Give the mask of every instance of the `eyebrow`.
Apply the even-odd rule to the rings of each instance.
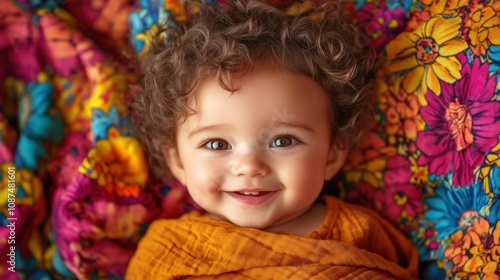
[[[213,130],[219,128],[229,128],[232,126],[228,124],[214,124],[216,125],[211,125],[199,127],[195,129],[188,134],[188,139],[195,137],[197,135],[207,131]]]
[[[309,131],[310,132],[314,133],[314,130],[308,126],[304,124],[296,123],[291,123],[278,121],[273,123],[273,126],[281,126],[295,128]]]
[[[214,125],[210,125],[197,128],[192,131],[188,134],[188,139],[190,139],[196,136],[196,135],[204,133],[204,132],[220,128],[231,128],[232,126],[228,124],[216,124]],[[290,123],[278,121],[277,122],[273,122],[270,128],[273,126],[287,127],[299,129],[308,131],[312,133],[315,133],[313,129],[306,125],[298,123]]]

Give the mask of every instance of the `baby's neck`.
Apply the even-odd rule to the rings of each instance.
[[[310,233],[319,229],[325,218],[327,213],[326,205],[320,202],[316,202],[313,206],[301,215],[291,220],[284,223],[280,224],[264,229],[264,231],[279,233],[290,233],[294,235],[300,236],[304,236]]]

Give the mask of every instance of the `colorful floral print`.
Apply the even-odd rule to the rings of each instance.
[[[388,6],[384,6],[385,3],[381,2],[377,5],[371,2],[368,2],[360,7],[360,9],[354,13],[352,20],[365,32],[362,33],[369,38],[366,38],[371,46],[379,50],[394,38],[404,27],[405,13],[402,7],[395,6],[393,10]]]
[[[18,273],[10,273],[5,264],[0,264],[0,279],[122,279],[128,261],[149,223],[158,218],[174,218],[188,211],[202,211],[191,199],[185,187],[175,180],[159,182],[150,177],[144,154],[130,127],[124,100],[138,79],[130,74],[126,51],[127,43],[139,54],[148,48],[150,35],[158,30],[160,22],[172,26],[195,17],[199,10],[199,1],[183,0],[147,1],[14,1],[0,0],[0,99],[0,254],[6,252],[6,171],[15,165],[17,173],[18,218],[23,227],[18,227],[19,244],[15,249]],[[420,252],[422,279],[500,279],[500,2],[492,0],[360,0],[346,2],[345,15],[361,30],[364,42],[375,48],[378,56],[375,68],[376,88],[375,120],[358,147],[353,149],[337,180],[341,198],[371,207],[397,226],[413,240]],[[271,0],[271,3],[291,13],[307,10],[320,1]],[[205,2],[224,8],[227,0]]]
[[[97,184],[108,192],[117,194],[117,195],[138,197],[141,189],[145,187],[148,177],[147,167],[144,154],[138,142],[135,138],[120,135],[119,131],[115,128],[109,128],[107,139],[102,139],[96,142],[95,147],[89,151],[86,157],[79,168],[79,172],[86,175],[91,178],[96,180]]]
[[[63,134],[63,124],[60,116],[56,113],[50,110],[52,103],[53,87],[45,73],[41,72],[38,76],[37,81],[28,84],[19,97],[19,110],[18,114],[19,126],[21,132],[19,138],[17,145],[15,163],[20,168],[27,168],[31,170],[36,170],[41,159],[47,156],[47,150],[43,145],[43,141],[58,143],[62,140]]]
[[[500,17],[497,1],[419,1],[406,15],[405,30],[384,45],[379,58],[386,66],[377,69],[377,102],[375,114],[376,121],[359,148],[352,151],[342,176],[340,194],[353,202],[369,206],[385,216],[407,233],[419,248],[423,279],[499,279],[500,271],[497,240],[500,215],[500,81],[500,45],[497,41],[500,36],[497,29]],[[363,9],[369,4],[361,0],[356,8]],[[369,5],[381,4],[376,1]]]
[[[387,53],[388,69],[393,72],[405,71],[402,87],[407,93],[413,93],[419,88],[419,100],[423,106],[427,103],[424,96],[428,88],[437,95],[441,95],[441,89],[440,80],[444,81],[448,83],[452,83],[461,78],[460,71],[461,65],[456,56],[459,53],[467,48],[467,43],[459,37],[461,25],[462,21],[460,17],[446,18],[439,16],[435,16],[411,33],[402,33],[388,44],[386,48]]]
[[[431,92],[427,94],[428,105],[421,107],[421,113],[424,120],[430,129],[418,133],[417,140],[417,146],[422,152],[417,163],[421,165],[429,165],[429,172],[439,175],[447,174],[451,169],[453,173],[453,182],[456,187],[470,185],[474,178],[474,172],[484,160],[486,154],[498,142],[498,131],[490,127],[500,126],[500,102],[492,100],[496,83],[496,76],[489,77],[487,64],[482,63],[476,58],[471,66],[461,59],[463,66],[461,75],[462,79],[451,85],[443,83],[441,96],[437,96]]]
[[[484,195],[484,192],[479,185],[475,185],[465,188],[459,189],[455,189],[449,184],[442,182],[439,186],[434,189],[434,196],[427,197],[424,202],[428,209],[425,213],[426,220],[434,224],[434,228],[437,232],[437,236],[440,240],[445,238],[461,227],[467,227],[472,224],[472,220],[481,214],[485,215],[484,211],[488,201],[488,197]]]
[[[469,30],[468,38],[469,37],[471,49],[475,55],[485,55],[490,44],[495,45],[500,45],[500,17],[497,15],[500,11],[500,2],[496,2],[486,6],[478,5],[470,12],[467,22],[467,26]]]
[[[412,175],[410,168],[410,161],[406,158],[398,155],[387,160],[387,169],[385,170],[383,179],[385,187],[379,191],[379,196],[375,195],[375,199],[383,205],[381,211],[385,216],[394,221],[397,222],[400,217],[416,218],[423,210],[423,206],[421,200],[420,201],[421,193],[417,187],[409,182]]]

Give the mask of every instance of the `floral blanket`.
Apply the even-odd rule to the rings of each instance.
[[[161,21],[175,24],[196,15],[199,2],[192,0],[39,1],[35,0],[0,1],[0,233],[0,279],[121,279],[137,243],[153,219],[178,216],[197,207],[189,197],[184,187],[175,181],[163,184],[151,179],[143,152],[131,129],[127,115],[126,100],[133,94],[137,79],[129,54],[146,49],[148,35]],[[352,151],[336,186],[339,197],[369,206],[391,221],[410,237],[420,250],[422,279],[500,279],[500,0],[353,0],[346,3],[346,14],[361,30],[378,54],[376,69],[376,120],[360,148]],[[312,0],[302,1],[270,0],[289,12],[315,4]],[[225,5],[225,1],[207,1],[214,5]]]

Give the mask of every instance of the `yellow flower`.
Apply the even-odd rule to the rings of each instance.
[[[141,41],[144,43],[144,47],[141,49],[140,54],[143,54],[147,52],[153,42],[151,40],[156,37],[154,35],[158,33],[159,29],[158,25],[154,25],[149,29],[148,29],[141,33],[137,34],[134,38],[139,41]],[[165,39],[167,38],[163,38],[161,39]]]
[[[469,35],[471,46],[471,50],[477,55],[485,55],[488,48],[489,43],[496,45],[500,45],[500,17],[497,15],[500,11],[500,2],[496,2],[490,6],[484,7],[482,5],[478,5],[469,15],[469,19],[466,25],[470,28]]]
[[[490,197],[494,197],[495,196],[494,189],[493,189],[491,184],[490,183],[490,172],[493,166],[495,166],[495,165],[500,168],[500,155],[497,154],[498,151],[500,151],[500,143],[493,148],[492,148],[491,152],[486,155],[485,161],[485,165],[480,170],[480,179],[483,180],[484,184],[485,191]]]
[[[136,138],[120,135],[117,129],[112,127],[108,132],[108,139],[102,139],[97,142],[94,148],[90,150],[79,168],[79,172],[88,176],[89,178],[96,179],[98,185],[103,187],[109,192],[115,192],[120,195],[129,196],[138,196],[140,188],[144,188],[147,182],[148,176],[148,171],[144,153]]]
[[[463,271],[469,273],[476,273],[478,279],[489,280],[498,279],[497,271],[500,261],[500,221],[497,222],[494,228],[491,228],[487,220],[481,217],[479,222],[474,221],[474,227],[478,229],[477,225],[482,224],[477,234],[471,235],[474,246],[471,247],[469,251],[471,258],[463,265]],[[491,237],[492,244],[487,246],[485,241]],[[476,231],[472,227],[467,230],[468,234]]]
[[[437,16],[432,18],[414,31],[410,33],[406,32],[401,34],[388,44],[386,49],[389,64],[386,68],[392,72],[397,72],[404,71],[404,77],[401,85],[406,92],[413,93],[420,88],[419,95],[419,102],[423,105],[427,105],[425,94],[428,88],[438,96],[441,92],[440,80],[448,83],[452,83],[461,78],[461,65],[456,55],[465,50],[468,46],[464,40],[459,38],[460,32],[460,26],[462,21],[460,17],[456,17],[448,19]]]
[[[469,0],[420,0],[420,2],[424,5],[429,7],[429,11],[431,15],[443,14],[450,15],[455,13],[458,8],[469,5]]]
[[[500,263],[500,221],[497,222],[493,230],[492,237],[493,245],[490,253],[487,259],[487,261],[482,270],[483,274],[482,280],[489,280],[498,279],[498,274],[496,274]]]
[[[127,85],[126,76],[114,66],[107,62],[100,62],[102,63],[97,63],[87,66],[86,72],[89,82],[94,85],[91,90],[89,99],[84,104],[84,112],[87,112],[89,118],[91,118],[92,108],[98,108],[107,112],[112,106],[116,106],[121,116],[125,114],[126,108],[123,97],[127,89]]]
[[[41,180],[29,170],[25,169],[16,169],[14,163],[10,162],[5,162],[0,164],[0,174],[2,175],[0,181],[0,211],[7,217],[9,217],[9,210],[7,206],[9,198],[15,197],[15,201],[16,207],[21,206],[33,207],[43,194],[43,186]],[[15,187],[11,185],[9,187],[9,183],[14,183]],[[8,175],[11,175],[10,179]]]
[[[11,173],[14,172],[15,179],[15,183],[16,187],[14,189],[16,193],[12,194],[16,196],[16,205],[24,205],[31,206],[42,196],[43,190],[43,186],[41,181],[39,177],[27,169],[15,169],[15,165],[9,161],[4,163],[0,164],[0,172],[3,176],[0,182],[0,189],[2,194],[0,204],[4,205],[4,202],[6,202],[8,197],[7,193],[11,193],[8,189],[8,182],[9,182],[7,174],[9,174],[9,168],[11,168]]]
[[[412,173],[412,177],[410,179],[410,183],[417,185],[422,183],[426,183],[426,185],[429,181],[429,173],[428,166],[426,165],[418,165],[417,162],[417,158],[411,156],[407,158],[410,160],[410,169]]]

